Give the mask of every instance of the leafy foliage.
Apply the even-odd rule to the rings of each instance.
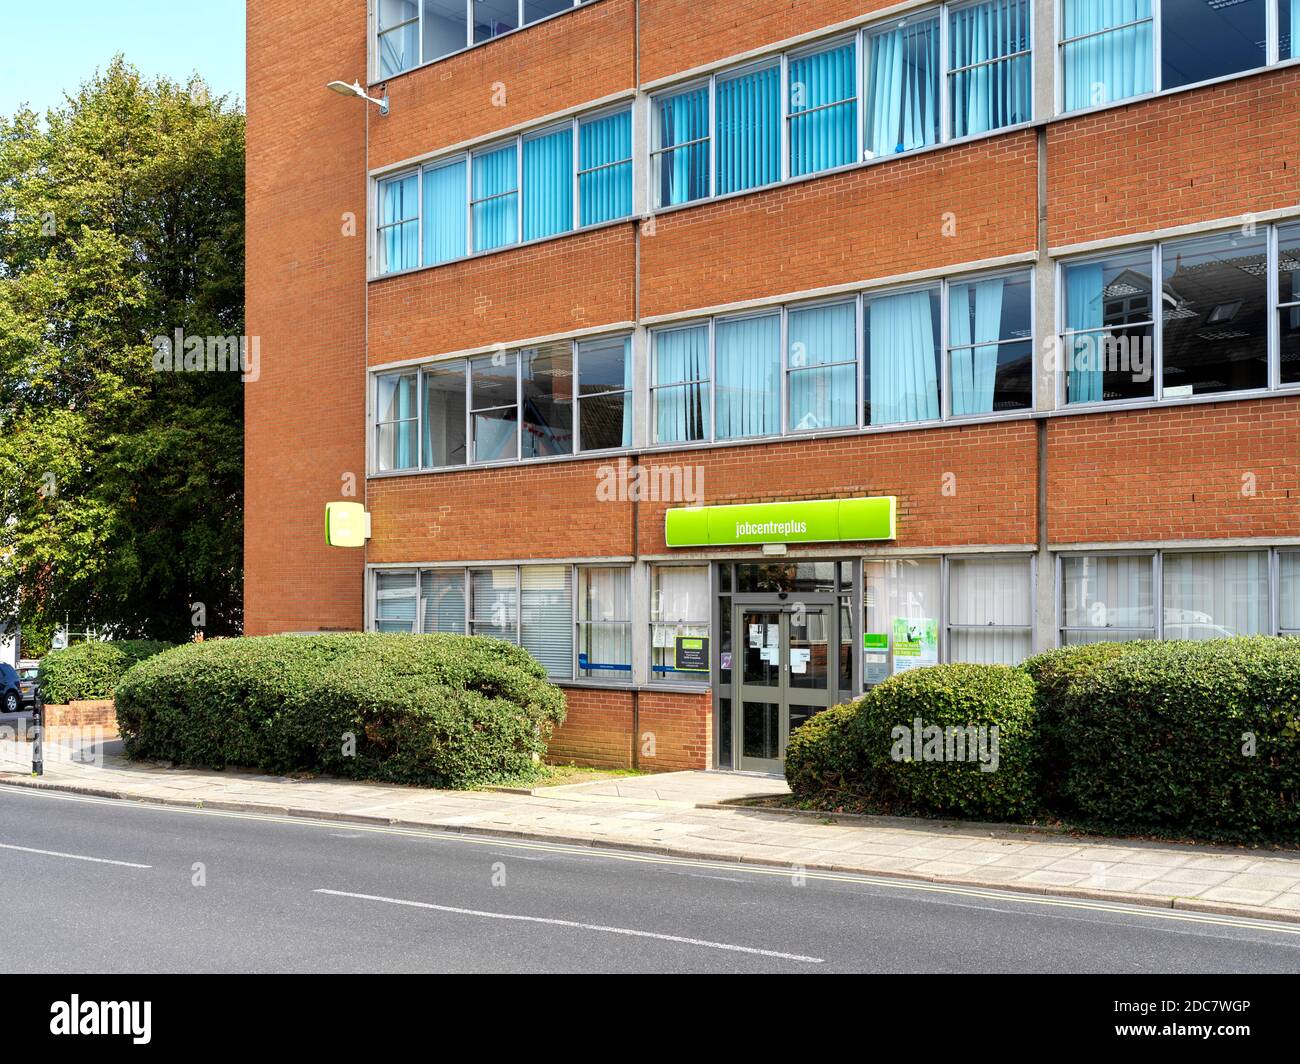
[[[479,637],[369,633],[299,637],[281,636],[209,641],[180,647],[139,664],[126,675],[117,689],[117,718],[128,756],[210,767],[247,766],[274,772],[322,772],[340,776],[456,788],[530,775],[546,749],[553,728],[565,719],[565,702],[561,691],[547,680],[545,670],[526,651],[507,642]]]
[[[162,335],[237,336],[243,333],[244,118],[223,99],[212,99],[201,79],[182,86],[163,80],[148,84],[120,57],[44,119],[27,109],[0,121],[0,513],[0,604],[22,624],[43,631],[56,624],[180,640],[190,637],[193,603],[204,603],[209,635],[237,632],[241,626],[242,492],[242,387],[238,373],[153,373],[153,338]]]
[[[119,681],[129,668],[138,662],[171,648],[171,643],[144,640],[111,641],[77,643],[63,650],[52,651],[43,657],[40,663],[38,682],[44,701],[49,704],[65,704],[73,700],[104,699],[111,698]]]

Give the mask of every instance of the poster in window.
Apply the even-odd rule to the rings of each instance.
[[[916,668],[938,664],[938,647],[937,622],[932,619],[895,618],[893,622],[893,639],[894,673],[898,674]]]
[[[676,638],[674,668],[680,672],[707,672],[709,667],[709,639],[705,637],[689,637],[681,636]]]

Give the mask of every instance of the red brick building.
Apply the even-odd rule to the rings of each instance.
[[[1066,641],[1300,632],[1300,0],[970,0],[948,3],[631,0],[249,0],[248,318],[262,342],[262,377],[247,389],[246,617],[250,634],[368,629],[483,633],[522,642],[566,689],[570,711],[553,753],[583,763],[776,770],[792,727],[894,672],[934,661],[1014,661]],[[320,531],[327,501],[361,501],[373,520],[364,549],[328,548]],[[388,109],[325,91],[329,81],[356,79]]]

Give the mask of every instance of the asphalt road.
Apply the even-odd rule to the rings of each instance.
[[[550,844],[151,806],[0,786],[0,972],[1017,972],[1204,973],[1300,971],[1300,926],[848,875],[808,873],[801,884],[787,871]]]

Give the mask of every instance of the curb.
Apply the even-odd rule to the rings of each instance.
[[[1054,896],[1156,909],[1167,909],[1300,925],[1300,910],[1276,910],[1265,907],[1178,897],[1165,897],[1085,888],[1019,884],[926,873],[868,869],[831,863],[798,863],[674,846],[549,834],[462,824],[444,825],[370,815],[311,810],[249,802],[191,800],[145,796],[112,790],[43,782],[0,772],[0,784],[150,805],[280,816],[288,818],[393,827],[431,832],[538,841],[601,850],[617,850],[788,870],[793,869],[984,889],[1038,896]],[[736,808],[717,804],[716,808]]]

